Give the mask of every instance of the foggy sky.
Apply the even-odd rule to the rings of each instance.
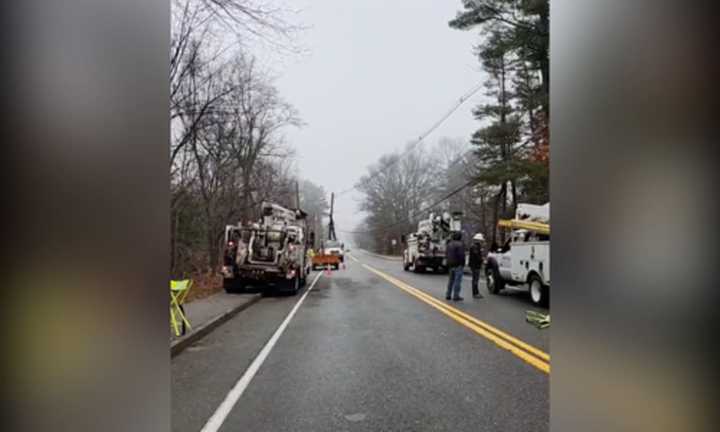
[[[346,2],[331,0],[313,0],[304,6],[297,20],[310,28],[302,33],[299,41],[310,53],[283,62],[276,84],[282,96],[298,109],[305,127],[286,131],[287,140],[297,150],[299,175],[336,193],[351,187],[383,153],[401,149],[433,125],[463,94],[485,79],[472,49],[479,39],[477,32],[452,30],[447,24],[461,7],[460,0],[369,0]],[[480,90],[424,142],[427,147],[443,137],[468,139],[479,123],[472,118],[471,109],[484,97]],[[358,192],[354,191],[336,199],[336,230],[353,230],[363,217],[357,210]],[[350,237],[338,232],[339,238]]]

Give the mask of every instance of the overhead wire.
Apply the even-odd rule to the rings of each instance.
[[[386,231],[398,226],[412,221],[417,216],[435,208],[455,195],[456,195],[468,187],[476,185],[479,181],[475,179],[472,179],[461,186],[455,189],[443,197],[432,204],[410,214],[407,218],[401,220],[386,226],[364,231],[351,231],[337,230],[345,234],[369,234]]]
[[[404,156],[415,150],[417,146],[423,142],[427,137],[439,127],[467,101],[472,96],[483,87],[483,84],[478,84],[467,91],[460,97],[453,107],[452,107],[438,120],[428,129],[418,137],[418,139],[407,147],[397,158],[381,168],[375,173],[383,172],[389,169],[398,163],[402,158]],[[341,196],[358,188],[359,184],[356,184],[351,187],[337,193],[336,197]]]

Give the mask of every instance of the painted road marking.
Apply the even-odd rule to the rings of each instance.
[[[254,360],[242,376],[237,382],[220,405],[201,430],[201,432],[217,432],[264,362],[282,334],[307,296],[314,287],[317,282],[322,275],[322,272],[317,275],[308,289],[298,301]]]
[[[356,262],[360,262],[359,260],[352,255],[348,255],[350,258]]]
[[[550,356],[546,353],[484,322],[461,311],[402,281],[380,271],[366,264],[362,264],[365,268],[441,312],[460,324],[493,342],[498,346],[509,351],[526,362],[546,373],[550,373]]]

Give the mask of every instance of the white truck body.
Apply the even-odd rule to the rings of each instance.
[[[430,267],[435,271],[446,271],[446,246],[452,232],[461,230],[461,224],[460,213],[450,214],[446,212],[442,216],[430,214],[429,218],[420,221],[416,232],[406,236],[406,247],[403,253],[403,266],[405,270],[411,270],[415,272],[421,272]]]
[[[518,203],[516,210],[516,219],[528,220],[546,223],[549,223],[550,217],[550,207],[549,203],[542,205],[537,205]]]
[[[500,250],[490,251],[487,258],[486,273],[488,290],[492,293],[497,293],[507,285],[516,286],[526,285],[530,292],[532,301],[537,304],[547,304],[549,296],[550,276],[550,240],[548,234],[540,234],[531,230],[523,229],[516,229],[511,232],[510,239]],[[549,224],[549,204],[542,206],[526,204],[518,204],[516,219]]]
[[[310,268],[307,256],[307,243],[304,213],[299,210],[291,210],[272,203],[262,202],[262,219],[255,223],[232,225],[226,226],[225,239],[226,248],[222,270],[226,291],[242,291],[245,285],[280,286],[296,292],[305,281]]]
[[[340,259],[340,262],[344,262],[344,249],[342,244],[336,241],[327,241],[323,250],[327,254],[338,255]]]

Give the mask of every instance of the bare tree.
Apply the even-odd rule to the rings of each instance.
[[[247,49],[248,41],[261,40],[278,48],[293,50],[293,35],[299,28],[292,25],[286,19],[288,8],[281,6],[280,0],[172,0],[172,27],[169,75],[171,132],[170,150],[172,247],[172,272],[179,273],[207,268],[215,269],[218,263],[224,225],[252,215],[253,208],[264,198],[289,204],[293,190],[293,153],[283,140],[282,128],[300,124],[296,111],[279,96],[267,72],[259,68]]]
[[[317,247],[321,239],[324,238],[324,217],[328,216],[329,208],[329,204],[326,192],[323,187],[315,184],[308,180],[303,180],[300,185],[300,205],[302,209],[308,213],[308,229],[315,233],[316,244],[312,247]]]
[[[428,205],[437,192],[439,173],[437,160],[426,153],[421,145],[414,150],[404,154],[396,153],[382,156],[376,165],[369,168],[369,173],[359,181],[359,190],[364,194],[360,208],[368,214],[365,222],[376,246],[384,252],[391,252],[392,245],[391,241],[413,230],[414,226],[422,215],[421,209]]]
[[[232,124],[232,138],[229,142],[238,167],[241,171],[243,188],[242,203],[248,217],[252,215],[253,201],[251,196],[259,191],[252,184],[252,176],[257,163],[262,158],[285,158],[289,155],[286,147],[282,145],[281,130],[289,126],[301,126],[297,112],[292,106],[281,99],[275,87],[272,86],[258,69],[254,60],[239,56],[232,66],[228,80],[237,83],[237,87],[223,99],[229,110],[223,113],[228,115],[228,119]]]
[[[205,81],[204,89],[195,93],[215,102],[200,118],[192,117],[193,124],[183,128],[184,142],[177,152],[174,170],[180,173],[183,168],[191,178],[194,186],[185,189],[197,193],[202,211],[202,222],[205,229],[205,248],[210,269],[217,268],[224,225],[242,219],[252,219],[259,200],[268,199],[288,201],[293,189],[290,170],[292,153],[284,144],[281,130],[288,126],[300,124],[295,110],[280,98],[276,90],[256,67],[254,61],[238,56],[235,60],[216,73],[214,79]],[[193,78],[194,71],[188,75]]]
[[[175,132],[171,149],[170,164],[172,168],[178,155],[191,138],[204,116],[215,109],[220,99],[236,88],[228,81],[224,91],[211,93],[206,90],[213,86],[224,69],[239,56],[245,56],[243,40],[255,38],[271,44],[275,48],[293,50],[294,36],[301,27],[292,24],[284,17],[293,10],[278,5],[279,1],[243,0],[172,0],[172,26],[170,60],[170,116]],[[229,41],[223,36],[229,32],[235,36]]]

